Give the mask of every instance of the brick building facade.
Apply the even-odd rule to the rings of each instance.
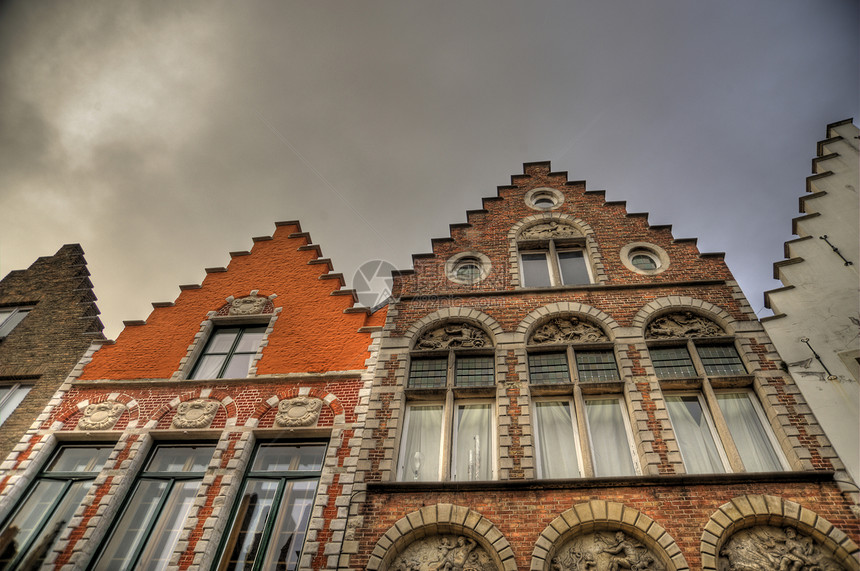
[[[859,570],[857,491],[719,254],[699,254],[694,241],[674,239],[668,226],[649,226],[646,214],[633,214],[545,163],[531,163],[461,224],[452,225],[450,238],[433,240],[433,252],[414,256],[414,270],[396,273],[391,302],[376,313],[355,306],[355,296],[296,222],[278,223],[273,237],[257,238],[251,252],[233,252],[229,268],[210,268],[202,285],[185,286],[174,303],[156,303],[147,322],[129,322],[117,342],[85,356],[0,470],[0,569],[43,564],[50,569],[194,569],[364,569],[419,571],[772,569],[782,571]]]
[[[128,322],[117,341],[85,356],[4,464],[0,475],[0,569],[38,568],[75,569],[183,569],[324,568],[343,541],[346,507],[351,497],[367,394],[364,390],[374,334],[385,314],[354,307],[355,295],[296,222],[277,223],[273,236],[256,238],[251,252],[233,252],[228,268],[208,268],[203,284],[182,286],[176,302],[157,303],[146,322]]]
[[[353,502],[350,524],[358,531],[342,557],[343,568],[403,570],[422,569],[598,570],[635,569],[857,569],[860,534],[855,488],[750,307],[719,254],[700,254],[694,240],[674,239],[668,226],[649,226],[646,214],[627,213],[623,203],[607,202],[602,191],[586,191],[584,183],[550,171],[550,163],[531,163],[461,224],[452,224],[450,238],[432,240],[433,252],[414,256],[414,270],[397,274],[379,352],[359,462],[360,495]]]
[[[38,258],[28,269],[12,271],[0,281],[0,428],[0,458],[6,457],[38,416],[72,369],[94,341],[104,339],[98,310],[82,248],[77,243],[62,246],[54,255]]]

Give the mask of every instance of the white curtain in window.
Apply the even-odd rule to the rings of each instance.
[[[723,393],[716,396],[734,442],[747,472],[777,471],[782,470],[782,466],[772,446],[769,438],[748,393]]]
[[[586,413],[592,446],[591,450],[594,463],[595,476],[614,476],[635,475],[635,470],[632,461],[630,448],[619,400],[615,399],[586,400]]]
[[[536,403],[538,455],[539,459],[539,477],[544,478],[574,478],[580,476],[575,445],[574,432],[569,403],[560,401]]]
[[[409,408],[408,426],[401,452],[400,465],[400,480],[405,481],[438,481],[440,477],[440,466],[441,428],[443,407],[439,405],[431,406],[414,406]]]
[[[492,476],[491,453],[491,425],[490,404],[467,404],[458,406],[456,412],[455,438],[453,456],[452,479],[462,481],[490,480]]]
[[[724,469],[713,435],[698,397],[694,396],[667,396],[666,401],[670,416],[684,462],[687,473],[723,473]]]

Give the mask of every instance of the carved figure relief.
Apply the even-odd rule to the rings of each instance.
[[[575,317],[555,317],[536,329],[532,335],[530,343],[535,344],[572,343],[606,341],[610,340],[599,327]]]
[[[182,402],[178,407],[173,420],[173,426],[179,428],[204,428],[209,426],[217,413],[220,404],[217,401],[205,399],[196,399],[188,401]]]
[[[303,396],[287,400],[281,400],[278,405],[278,412],[275,419],[275,424],[284,427],[290,427],[309,426],[313,425],[317,422],[322,406],[322,401],[317,398]]]
[[[532,240],[558,238],[581,237],[582,235],[576,228],[568,224],[553,220],[551,221],[537,224],[526,229],[520,235],[520,240]]]
[[[125,405],[116,401],[111,400],[89,405],[84,409],[83,417],[78,422],[77,428],[84,430],[103,430],[112,428],[126,409]]]
[[[618,531],[612,536],[606,532],[599,532],[577,536],[563,545],[552,560],[550,568],[554,571],[617,571],[621,570],[642,571],[663,571],[664,567],[649,549],[634,539],[629,537],[622,531]]]
[[[394,571],[495,571],[496,567],[488,553],[472,539],[464,536],[445,535],[447,536],[433,536],[416,541],[411,544],[394,560],[389,568]]]
[[[846,569],[829,556],[811,537],[799,534],[795,528],[789,527],[782,529],[772,526],[757,526],[739,531],[728,540],[721,550],[718,565],[719,571],[840,571]]]
[[[699,337],[720,336],[726,333],[715,323],[689,311],[672,313],[659,317],[651,322],[647,327],[645,333],[645,338]]]
[[[440,327],[424,333],[416,343],[415,349],[436,349],[480,347],[491,346],[490,338],[484,331],[477,327],[464,323],[448,323]]]
[[[229,303],[228,315],[253,315],[262,313],[269,298],[253,295],[236,299]]]

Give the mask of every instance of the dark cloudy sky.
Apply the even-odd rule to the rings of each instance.
[[[152,302],[176,299],[179,284],[201,282],[206,267],[227,265],[229,251],[250,249],[252,236],[271,234],[276,220],[298,219],[348,279],[366,260],[383,259],[401,268],[411,268],[411,254],[430,251],[430,238],[448,236],[448,224],[465,221],[465,210],[477,208],[528,161],[546,160],[615,200],[627,200],[630,212],[649,211],[652,224],[673,224],[675,237],[698,237],[701,251],[722,251],[756,310],[763,308],[762,291],[781,285],[771,279],[773,262],[781,258],[817,141],[825,137],[825,124],[858,115],[860,59],[857,0],[697,0],[525,1],[98,2],[25,0],[0,6],[0,275],[22,267],[72,241],[83,244],[109,337],[117,336],[123,320],[146,319]]]

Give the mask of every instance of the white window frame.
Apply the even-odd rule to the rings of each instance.
[[[25,319],[27,315],[33,308],[32,306],[15,306],[13,307],[0,307],[0,312],[6,312],[7,310],[11,310],[8,316],[0,320],[0,341],[6,337]],[[18,320],[12,325],[8,325],[12,320]],[[24,316],[19,318],[15,316],[24,313]]]
[[[589,445],[589,450],[594,450],[595,446],[592,437],[592,432],[585,405],[586,401],[611,400],[616,400],[620,409],[626,438],[633,467],[634,475],[641,475],[642,472],[634,441],[632,429],[626,405],[626,400],[623,395],[607,394],[590,394],[583,398],[582,416],[586,427]],[[593,455],[590,459],[590,476],[594,477],[595,471]],[[611,476],[614,477],[624,477],[622,476]]]
[[[547,241],[541,241],[541,245],[533,248],[518,246],[520,275],[522,287],[527,288],[556,287],[563,287],[583,285],[589,285],[594,283],[594,274],[586,246],[579,244],[570,245],[558,244],[554,238]],[[581,252],[588,277],[588,283],[565,284],[562,277],[561,266],[558,255],[562,253],[575,251]],[[523,254],[544,254],[547,263],[550,282],[550,286],[537,286],[528,284],[523,258]]]
[[[711,411],[711,403],[708,403],[705,395],[700,391],[672,391],[666,393],[665,396],[695,396],[697,399],[705,417],[706,423],[709,429],[725,472],[728,473],[733,471],[732,466],[727,455],[720,432],[718,430]],[[687,462],[684,458],[684,452],[678,441],[678,447],[686,472],[687,468]],[[670,421],[675,432],[675,425],[667,404],[667,412]]]
[[[405,448],[409,437],[411,410],[416,407],[441,406],[441,429],[439,437],[440,448],[438,481],[469,481],[467,480],[454,480],[453,476],[455,472],[455,452],[453,444],[457,439],[458,424],[457,415],[460,406],[478,404],[489,404],[490,440],[489,446],[491,466],[491,479],[495,481],[498,477],[498,431],[496,419],[498,415],[495,399],[491,398],[472,398],[454,399],[452,392],[448,390],[447,397],[444,401],[436,400],[417,400],[407,403],[404,418],[404,428],[401,435],[396,476],[398,481],[414,481],[409,474],[409,460]],[[419,480],[426,482],[434,480]]]
[[[560,402],[568,405],[571,419],[573,437],[574,453],[576,457],[579,475],[569,477],[572,478],[580,478],[584,476],[586,464],[580,440],[581,439],[577,412],[575,402],[573,397],[544,397],[532,399],[534,406],[533,416],[536,428],[539,423],[537,411],[538,404],[552,402]],[[542,449],[545,446],[540,441],[540,430],[534,429],[535,449],[535,468],[537,477],[541,479],[548,478],[542,472]]]
[[[714,390],[706,379],[710,394],[706,393],[707,398],[713,401],[713,405],[720,411],[719,420],[725,427],[726,438],[731,439],[731,448],[737,456],[736,463],[731,461],[733,470],[737,472],[747,472],[740,458],[729,430],[728,426],[723,417],[723,413],[718,401],[717,396],[721,394],[745,394],[757,416],[760,424],[783,471],[790,471],[791,467],[776,436],[759,399],[753,390],[749,388],[733,389],[720,389]]]
[[[0,425],[2,425],[14,412],[27,396],[32,389],[34,385],[25,383],[16,383],[12,384],[5,384],[1,386],[4,388],[11,388],[10,393],[0,398],[0,412],[2,412],[3,407],[12,400],[16,393],[26,388],[26,392],[18,403],[9,411],[9,415],[5,417],[0,416]]]

